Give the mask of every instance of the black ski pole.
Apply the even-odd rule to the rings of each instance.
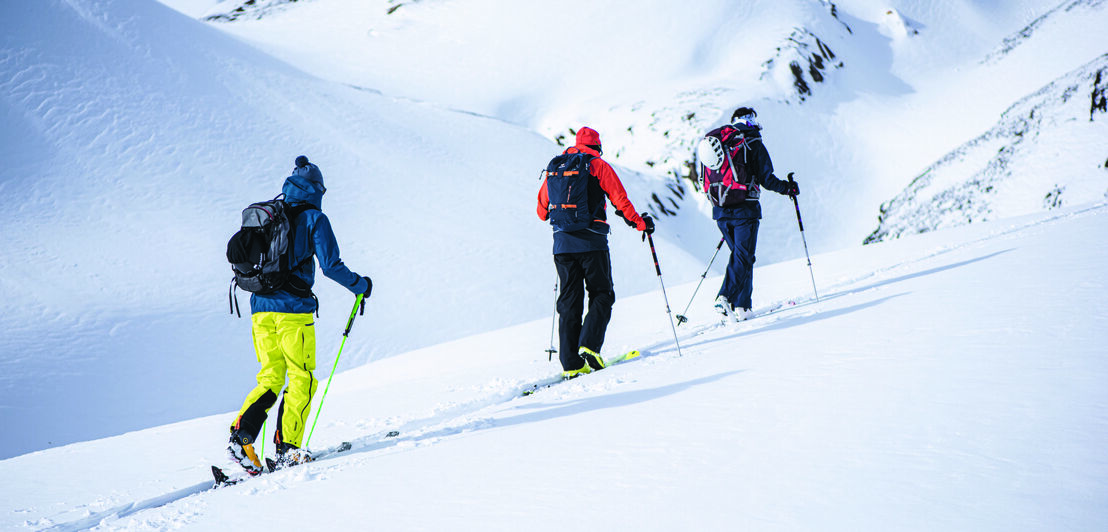
[[[690,307],[699,289],[716,258],[726,239],[721,238],[708,265],[690,299],[690,300],[682,314],[676,314],[677,326],[679,326],[688,320],[685,315]]]
[[[647,232],[646,237],[647,237],[661,287],[666,306],[666,311],[669,318],[675,341],[675,344],[677,348],[678,356],[682,356],[682,355],[675,327],[673,323],[673,318],[666,294],[661,272],[658,258],[651,235]]]
[[[556,278],[554,285],[554,310],[552,316],[552,321],[550,341],[550,346],[546,351],[548,354],[548,361],[552,361],[552,355],[557,352],[553,344],[557,312],[557,303],[559,280]]]
[[[799,229],[801,234],[808,266],[815,296],[816,301],[819,302],[819,298],[814,277],[814,273],[804,233],[804,228],[798,202],[796,195],[790,195],[794,205],[798,222]],[[787,177],[790,183],[795,183],[793,176],[794,172],[790,172]]]

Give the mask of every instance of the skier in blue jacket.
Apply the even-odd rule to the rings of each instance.
[[[750,107],[740,107],[733,112],[731,123],[712,130],[707,135],[723,139],[722,146],[727,154],[723,172],[731,173],[730,161],[734,160],[737,164],[743,161],[753,180],[745,194],[747,199],[729,207],[713,206],[713,217],[731,252],[724,278],[715,303],[716,311],[737,321],[742,321],[752,316],[753,270],[758,231],[762,214],[759,198],[762,186],[781,195],[795,196],[799,194],[797,182],[781,180],[775,176],[770,156],[762,141],[761,126],[756,119],[757,113]]]
[[[312,313],[317,310],[318,302],[310,289],[314,285],[315,257],[319,260],[324,275],[356,294],[371,295],[372,283],[369,277],[360,276],[346,267],[340,257],[339,247],[327,216],[320,211],[322,197],[326,190],[320,170],[304,156],[298,156],[292,175],[285,180],[282,191],[291,211],[298,212],[290,221],[290,262],[293,266],[293,279],[282,289],[265,295],[255,294],[251,296],[252,327],[253,343],[261,368],[257,375],[257,385],[247,396],[231,428],[229,452],[251,474],[261,473],[262,465],[253,448],[269,409],[275,402],[288,376],[288,385],[282,397],[276,424],[275,442],[279,463],[293,464],[311,460],[307,451],[300,448],[311,401],[318,384],[312,373],[316,365],[314,320]]]

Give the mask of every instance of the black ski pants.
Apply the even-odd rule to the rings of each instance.
[[[560,359],[564,371],[580,369],[586,362],[578,355],[579,347],[584,346],[600,354],[615,298],[613,287],[609,250],[587,252],[555,254],[554,260],[560,282],[560,292],[557,302],[559,317]],[[589,299],[588,312],[582,319],[586,291]]]

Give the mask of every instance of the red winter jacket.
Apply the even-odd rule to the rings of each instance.
[[[635,224],[636,230],[643,231],[646,227],[645,223],[627,196],[625,189],[615,172],[607,162],[600,158],[600,153],[590,146],[600,146],[599,134],[593,129],[586,127],[578,131],[576,137],[576,145],[567,149],[563,153],[572,153],[583,152],[594,156],[590,163],[590,174],[598,180],[600,187],[617,210],[621,211],[626,219]],[[543,222],[547,220],[549,209],[549,201],[545,177],[538,195],[537,215]],[[605,206],[603,201],[600,209],[604,212]],[[607,223],[604,218],[596,221]]]

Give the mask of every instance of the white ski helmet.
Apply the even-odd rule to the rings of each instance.
[[[713,136],[706,136],[700,140],[697,146],[697,155],[701,163],[713,171],[717,171],[722,168],[724,160],[724,149],[719,139]]]

